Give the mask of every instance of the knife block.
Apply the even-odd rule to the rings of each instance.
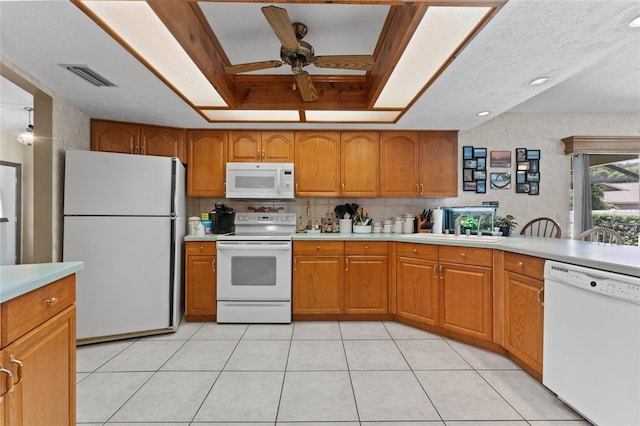
[[[432,225],[432,223],[426,221],[426,219],[421,219],[419,216],[417,219],[417,224],[418,224],[417,228],[417,232],[420,233],[430,233],[432,232],[431,225],[427,228],[423,228],[423,224]]]

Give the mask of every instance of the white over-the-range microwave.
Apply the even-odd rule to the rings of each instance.
[[[294,163],[258,163],[236,162],[228,162],[226,165],[226,198],[255,199],[293,199],[295,195],[294,192]]]

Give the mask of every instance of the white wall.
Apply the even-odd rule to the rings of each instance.
[[[27,186],[23,194],[23,263],[32,263],[34,258],[33,236],[34,222],[38,220],[40,214],[41,220],[51,221],[51,237],[50,258],[53,262],[62,260],[62,219],[64,163],[64,150],[68,148],[77,149],[90,149],[90,121],[89,117],[42,85],[25,72],[4,60],[3,65],[10,76],[5,76],[21,87],[24,82],[24,89],[31,93],[37,92],[39,96],[47,95],[51,97],[51,119],[52,135],[51,140],[39,140],[35,143],[51,143],[51,174],[45,177],[50,180],[51,190],[42,195],[32,195],[40,192],[28,189],[40,184],[34,181],[34,167],[39,167],[34,161],[34,147],[23,147],[16,142],[21,152],[17,152],[13,144],[15,137],[9,132],[2,132],[2,148],[0,152],[0,158],[7,161],[23,163],[23,185]],[[32,198],[41,196],[50,198],[52,211],[43,216],[52,216],[43,218],[40,212],[34,211],[33,205],[37,202]],[[37,138],[38,130],[36,126],[35,133]],[[40,186],[50,186],[48,181],[47,183]],[[34,110],[34,117],[39,113]]]
[[[487,194],[478,194],[462,191],[462,164],[459,165],[459,197],[442,199],[405,198],[353,199],[331,198],[301,198],[292,203],[287,203],[288,211],[294,211],[299,215],[305,215],[307,200],[311,205],[311,218],[321,218],[327,211],[331,212],[336,205],[354,201],[366,207],[375,221],[406,213],[419,214],[422,209],[443,206],[481,205],[482,201],[499,201],[498,215],[513,214],[521,226],[536,217],[547,216],[557,220],[561,226],[565,237],[569,235],[570,169],[570,156],[564,155],[564,145],[560,139],[574,135],[605,135],[628,136],[640,135],[640,113],[585,114],[539,114],[505,113],[472,130],[459,134],[459,158],[462,158],[462,146],[486,147],[488,152],[492,150],[508,150],[512,152],[512,165],[510,169],[491,168],[487,160],[487,173],[510,171],[512,175],[512,188],[508,190],[495,190],[487,188]],[[539,197],[515,193],[515,148],[539,149],[541,153],[540,166],[541,179]],[[212,210],[217,199],[209,198],[188,198],[187,213],[192,216]],[[221,199],[240,212],[255,203],[231,201]]]

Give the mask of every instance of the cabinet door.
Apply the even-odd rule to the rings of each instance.
[[[453,197],[457,196],[458,186],[457,180],[458,166],[457,132],[453,131],[429,131],[420,133],[420,195],[427,197]]]
[[[261,161],[262,146],[261,139],[261,131],[251,131],[239,130],[237,131],[228,131],[228,138],[227,157],[229,162],[257,162]]]
[[[441,299],[440,326],[446,329],[491,342],[492,336],[492,268],[446,263],[441,262],[442,270],[440,275],[444,278],[441,282],[440,295]]]
[[[188,132],[188,169],[187,167],[188,193],[189,196],[203,197],[219,197],[225,195],[225,186],[227,131],[196,130]]]
[[[396,307],[396,312],[398,316],[434,326],[438,325],[438,305],[439,301],[438,294],[438,265],[437,261],[428,260],[405,257],[397,257],[396,264],[396,284],[397,288]]]
[[[180,158],[181,162],[187,161],[184,154],[184,130],[180,129],[151,126],[143,126],[140,127],[141,143],[140,154],[157,156],[174,157]]]
[[[263,162],[291,163],[294,162],[294,133],[283,131],[274,132],[262,131],[262,148],[261,157]]]
[[[342,178],[341,187],[341,196],[374,197],[378,195],[379,179],[380,157],[379,132],[341,132],[341,174]]]
[[[188,321],[195,321],[214,320],[216,313],[216,257],[212,256],[188,255],[186,265],[186,282],[185,286],[186,298],[186,303],[185,316]]]
[[[419,189],[419,178],[418,174],[419,160],[419,141],[417,132],[382,132],[380,139],[380,195],[390,197],[413,197],[418,195]]]
[[[96,120],[91,120],[91,149],[95,151],[99,151],[119,153],[138,154],[140,150],[139,135],[139,126],[136,124]]]
[[[301,196],[338,196],[340,185],[340,155],[339,132],[295,132],[295,165],[296,195]]]
[[[343,312],[344,300],[344,256],[320,256],[316,257],[298,256],[294,258],[292,306],[294,314],[334,314]]]
[[[75,424],[75,357],[76,353],[75,306],[71,306],[25,335],[4,349],[2,363],[4,367],[12,369],[16,383],[22,374],[23,380],[15,386],[13,392],[5,395],[5,423],[13,426],[52,425],[68,425]],[[16,362],[11,358],[22,363],[21,373]]]
[[[358,256],[354,255],[345,257],[345,313],[355,314],[388,313],[388,265],[387,256]]]
[[[504,309],[505,325],[505,348],[536,371],[542,374],[543,338],[543,322],[544,310],[539,298],[539,293],[543,287],[543,281],[507,271],[504,273],[505,293]]]

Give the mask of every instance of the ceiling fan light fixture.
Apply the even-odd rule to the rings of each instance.
[[[31,107],[24,107],[24,110],[28,112],[28,125],[26,130],[17,137],[17,141],[22,144],[28,146],[32,146],[34,142],[34,127],[31,122],[31,113],[34,109]]]
[[[530,85],[533,86],[541,85],[547,83],[550,79],[551,78],[547,76],[543,76],[534,79],[529,82]]]
[[[474,7],[430,6],[425,14],[395,67],[388,81],[375,103],[374,108],[405,108],[419,95],[438,72],[452,57],[485,18],[492,11],[492,7]]]
[[[120,39],[122,44],[140,57],[175,90],[194,105],[206,105],[212,107],[227,107],[228,105],[194,62],[151,8],[147,2],[141,1],[94,1],[90,0],[79,3],[98,18]]]

